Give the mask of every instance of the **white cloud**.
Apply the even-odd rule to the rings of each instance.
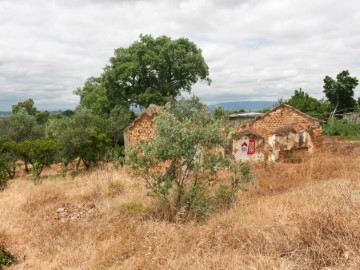
[[[342,70],[348,69],[352,76],[360,77],[360,5],[358,1],[320,0],[316,1],[266,0],[257,1],[251,0],[214,0],[210,1],[200,0],[165,1],[155,0],[122,1],[114,0],[98,1],[80,0],[51,1],[41,0],[0,0],[0,110],[9,110],[14,103],[29,98],[33,98],[37,107],[45,109],[55,109],[74,108],[78,102],[78,98],[71,93],[74,89],[83,85],[87,77],[99,75],[111,56],[115,48],[128,46],[138,38],[139,34],[166,35],[176,38],[185,36],[197,44],[203,51],[204,56],[210,68],[210,76],[213,80],[212,85],[199,84],[193,87],[193,92],[208,102],[243,100],[276,100],[280,97],[289,97],[298,87],[318,98],[322,97],[323,78],[327,75],[334,77]],[[360,96],[358,89],[355,96]]]

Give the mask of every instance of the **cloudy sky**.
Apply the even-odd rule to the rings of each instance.
[[[203,55],[210,68],[210,76],[213,81],[211,87],[202,82],[193,87],[193,92],[209,104],[226,101],[249,100],[276,100],[281,97],[288,98],[294,90],[300,88],[317,98],[323,97],[323,80],[326,75],[334,77],[343,70],[348,69],[351,75],[360,79],[360,2],[355,0],[201,0],[38,0],[0,0],[0,111],[11,110],[11,105],[29,98],[34,99],[36,108],[56,110],[76,107],[79,101],[78,97],[72,94],[74,89],[82,86],[87,77],[100,75],[116,47],[127,47],[137,39],[140,34],[165,35],[175,38],[187,37],[203,50]],[[360,87],[357,87],[355,96],[360,97]]]

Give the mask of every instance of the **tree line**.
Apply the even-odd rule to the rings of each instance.
[[[115,49],[114,56],[110,58],[109,64],[104,67],[103,72],[99,77],[92,77],[86,80],[83,87],[78,88],[73,92],[80,97],[80,103],[74,111],[67,111],[53,115],[46,111],[42,112],[38,111],[32,99],[25,100],[12,106],[12,115],[0,117],[0,179],[14,178],[17,160],[23,160],[26,172],[30,171],[28,165],[30,164],[34,180],[38,179],[44,166],[54,163],[61,162],[64,173],[70,163],[76,160],[76,170],[82,164],[88,169],[101,160],[119,160],[123,155],[123,130],[135,119],[134,107],[146,108],[151,103],[162,105],[169,101],[173,101],[184,92],[190,92],[192,85],[199,81],[211,82],[207,65],[202,55],[202,51],[192,42],[185,38],[173,39],[166,36],[162,36],[155,38],[150,35],[140,35],[140,38],[128,47]]]
[[[192,85],[200,81],[210,84],[209,69],[202,55],[202,51],[192,42],[185,38],[173,39],[166,36],[162,36],[155,38],[150,35],[140,35],[139,39],[128,47],[115,49],[114,54],[100,76],[87,78],[83,86],[74,90],[74,94],[80,96],[80,103],[74,111],[69,110],[52,115],[46,111],[38,111],[32,98],[13,105],[11,115],[0,117],[0,179],[14,178],[17,160],[22,160],[26,171],[30,173],[29,163],[35,180],[38,179],[44,167],[53,163],[61,163],[65,173],[69,164],[76,160],[76,171],[82,163],[87,170],[101,160],[112,161],[118,161],[124,156],[123,141],[123,131],[135,118],[134,107],[144,108],[151,104],[164,105],[175,101],[184,92],[190,93]],[[323,119],[340,113],[360,110],[360,100],[354,100],[354,90],[358,84],[357,78],[351,77],[348,71],[343,71],[337,75],[336,79],[326,76],[324,80],[324,93],[326,98],[318,100],[310,96],[301,89],[295,90],[293,96],[289,99],[280,101],[291,105],[308,114]]]

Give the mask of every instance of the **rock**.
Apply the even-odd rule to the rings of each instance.
[[[58,208],[56,212],[59,213],[63,213],[65,210],[65,208],[61,207],[62,208]]]

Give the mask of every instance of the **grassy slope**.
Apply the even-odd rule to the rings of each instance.
[[[11,181],[8,188],[0,194],[0,242],[20,259],[20,263],[10,269],[318,269],[332,265],[338,269],[360,269],[360,203],[352,191],[360,189],[360,145],[353,144],[349,145],[342,144],[337,147],[332,146],[331,150],[316,154],[310,159],[300,164],[288,164],[280,163],[269,166],[258,166],[255,170],[257,177],[248,192],[241,194],[238,203],[227,212],[215,215],[205,224],[185,223],[172,223],[156,220],[147,208],[151,206],[144,184],[139,180],[130,178],[123,169],[105,168],[79,175],[75,179],[54,177],[35,187],[27,177],[21,177]],[[68,202],[75,205],[94,204],[96,211],[91,220],[63,221],[54,218],[57,209]]]

